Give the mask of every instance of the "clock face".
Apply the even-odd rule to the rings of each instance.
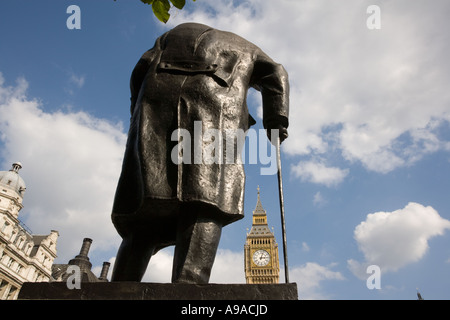
[[[268,263],[269,265],[270,257],[270,256],[268,252],[264,250],[259,250],[253,253],[253,262],[258,266],[266,266]]]

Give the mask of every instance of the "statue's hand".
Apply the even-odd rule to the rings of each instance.
[[[287,128],[280,124],[270,124],[269,126],[268,124],[266,131],[267,131],[267,135],[272,144],[274,144],[275,146],[276,140],[272,141],[272,130],[278,130],[278,135],[280,139],[280,144],[288,137],[288,133]],[[276,137],[273,138],[276,139]]]

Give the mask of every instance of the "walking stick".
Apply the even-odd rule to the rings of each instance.
[[[282,177],[281,166],[281,159],[280,146],[281,142],[278,136],[276,145],[277,161],[277,166],[278,170],[277,174],[278,178],[279,192],[280,212],[281,216],[281,225],[282,229],[283,245],[284,262],[285,270],[285,283],[289,283],[288,261],[287,254],[287,248],[286,250],[287,244],[286,238],[285,223],[284,205],[283,192]]]

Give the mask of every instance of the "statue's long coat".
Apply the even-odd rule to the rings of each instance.
[[[158,208],[165,207],[164,201],[185,203],[192,202],[206,204],[209,214],[217,216],[226,224],[243,217],[244,183],[245,179],[243,165],[237,163],[189,164],[183,163],[177,164],[172,161],[172,152],[176,153],[180,145],[177,138],[173,141],[172,135],[176,129],[186,129],[191,135],[192,163],[194,159],[195,143],[203,149],[212,141],[194,135],[194,121],[201,121],[203,132],[207,129],[230,130],[246,130],[255,122],[248,112],[246,101],[248,88],[253,87],[262,92],[263,101],[263,122],[265,127],[272,121],[288,127],[288,77],[283,67],[276,63],[255,45],[232,33],[220,31],[201,24],[187,23],[178,26],[158,38],[153,48],[145,53],[135,67],[131,79],[131,121],[121,176],[117,188],[112,217],[119,233],[125,233],[124,222],[138,212],[149,217],[158,215]]]

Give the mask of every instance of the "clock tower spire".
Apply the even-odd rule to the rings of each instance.
[[[246,283],[252,284],[279,283],[279,266],[278,247],[273,232],[269,229],[266,212],[262,205],[260,197],[260,189],[258,185],[257,192],[257,201],[252,220],[252,228],[247,234],[246,242],[244,248],[245,269]]]

